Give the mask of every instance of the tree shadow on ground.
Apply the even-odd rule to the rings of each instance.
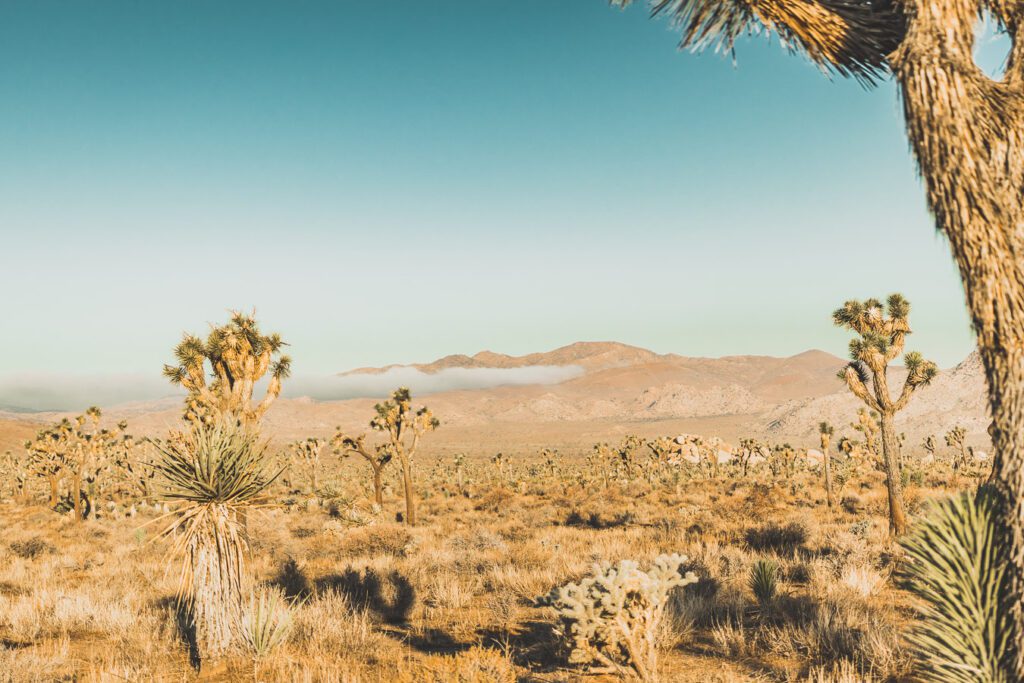
[[[529,670],[540,670],[549,671],[564,667],[564,654],[558,637],[554,631],[554,623],[533,619],[516,624],[511,624],[509,628],[493,628],[481,629],[476,632],[485,644],[493,645],[504,651],[509,652],[515,665]]]
[[[199,671],[202,665],[202,660],[198,645],[197,633],[195,624],[187,604],[179,596],[166,596],[155,601],[155,606],[159,609],[168,611],[173,614],[178,636],[187,647],[190,665],[194,670]]]
[[[268,583],[281,589],[287,598],[295,600],[306,600],[313,594],[313,587],[306,574],[294,558],[288,558],[280,564],[277,574]]]
[[[415,588],[409,580],[397,571],[382,575],[370,567],[359,571],[349,567],[343,573],[324,576],[316,581],[316,590],[320,592],[333,590],[346,596],[354,606],[369,608],[388,624],[401,624],[407,621],[416,599]]]

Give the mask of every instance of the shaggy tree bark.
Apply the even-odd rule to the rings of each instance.
[[[1020,3],[992,0],[984,5],[975,0],[907,0],[910,23],[906,39],[890,60],[901,86],[909,137],[924,179],[929,202],[940,228],[948,236],[962,279],[988,382],[994,452],[993,482],[1003,496],[1005,525],[1011,550],[1016,632],[1024,636],[1024,347],[1024,150],[1024,43],[1014,37],[1022,15]],[[987,77],[973,61],[974,29],[978,14],[987,8],[1005,25],[1014,40],[1005,75],[998,83]],[[1017,647],[1016,678],[1024,681],[1024,648]]]

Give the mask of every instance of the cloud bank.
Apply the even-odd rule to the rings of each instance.
[[[317,378],[300,378],[285,384],[284,395],[292,397],[305,396],[318,400],[340,400],[354,398],[373,398],[384,397],[400,386],[407,386],[416,394],[427,394],[461,390],[485,389],[501,386],[545,385],[560,383],[583,375],[584,369],[578,366],[526,366],[517,368],[446,368],[434,373],[426,373],[414,368],[391,368],[380,374],[356,374]]]
[[[545,385],[560,383],[582,375],[585,371],[578,366],[529,366],[517,368],[447,368],[430,375],[414,368],[392,368],[382,373],[327,376],[297,376],[285,381],[283,395],[290,398],[307,397],[321,401],[387,397],[398,386],[407,386],[416,394],[429,394],[449,391],[483,389],[501,386]],[[106,407],[164,399],[179,400],[184,392],[169,385],[163,377],[147,375],[67,375],[40,373],[0,377],[0,411],[19,412],[78,411],[93,405]],[[267,383],[257,385],[254,395],[261,396]]]

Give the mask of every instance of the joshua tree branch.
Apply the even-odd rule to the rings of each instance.
[[[853,394],[862,400],[872,409],[881,413],[882,408],[874,396],[872,396],[865,384],[861,381],[856,372],[852,367],[847,367],[843,377],[847,385]]]

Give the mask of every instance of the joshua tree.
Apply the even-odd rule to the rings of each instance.
[[[15,499],[23,500],[24,498],[28,472],[27,469],[25,459],[14,452],[10,450],[6,450],[0,460],[0,474],[3,478],[3,481],[11,481],[12,495]],[[2,498],[2,488],[0,488],[0,498]]]
[[[1000,513],[1010,545],[1014,624],[1018,639],[1024,639],[1024,355],[1024,261],[1017,256],[1024,252],[1024,201],[1024,42],[1015,37],[1022,18],[1019,3],[994,0],[855,0],[652,0],[653,11],[671,14],[683,32],[682,45],[698,49],[710,46],[731,49],[737,37],[758,29],[779,34],[785,44],[800,51],[821,67],[868,83],[892,73],[900,87],[909,140],[924,181],[927,199],[939,229],[947,236],[961,276],[988,383],[995,454],[992,479],[1003,499]],[[1013,43],[1002,79],[994,80],[982,72],[974,61],[975,23],[986,12],[1009,34]],[[1024,651],[1023,647],[1015,657],[1012,678],[1024,681]],[[633,0],[611,0],[624,7]]]
[[[926,457],[929,461],[933,461],[935,456],[936,444],[934,435],[928,435],[925,439],[922,445],[924,449],[928,454]]]
[[[316,494],[320,487],[319,477],[321,452],[326,444],[326,440],[319,438],[311,437],[304,440],[293,442],[288,446],[292,461],[299,465],[309,485],[311,493]]]
[[[65,458],[73,429],[70,421],[65,418],[59,423],[39,431],[34,439],[25,442],[24,447],[28,454],[28,466],[30,471],[47,480],[49,488],[49,498],[48,505],[53,508],[59,503],[60,485],[66,474],[66,462]]]
[[[505,479],[505,458],[502,452],[499,452],[491,457],[491,461],[495,466],[498,472],[499,480],[504,483]]]
[[[373,447],[367,446],[365,442],[366,438],[365,434],[354,437],[345,434],[339,426],[337,432],[330,443],[344,456],[355,453],[362,457],[370,464],[372,471],[375,503],[379,506],[383,506],[383,488],[382,475],[384,467],[393,459],[394,453],[390,444],[379,444]]]
[[[556,474],[560,455],[557,449],[553,449],[545,447],[541,450],[540,455],[544,459],[546,467],[553,478]]]
[[[822,449],[827,506],[831,509],[834,505],[832,486],[832,474],[830,448],[832,437],[834,433],[834,427],[824,420],[819,425],[820,444]]]
[[[888,364],[904,351],[905,338],[911,331],[908,321],[910,304],[899,294],[892,294],[884,305],[876,299],[848,301],[833,313],[834,323],[858,334],[850,343],[851,361],[839,374],[850,390],[878,415],[889,501],[890,532],[901,535],[906,529],[907,521],[902,498],[898,440],[894,424],[895,414],[906,406],[915,390],[929,383],[937,373],[937,366],[916,352],[909,352],[904,355],[904,363],[908,374],[899,397],[894,400],[891,396],[886,373]]]
[[[179,503],[178,514],[161,535],[174,538],[172,553],[184,558],[178,594],[191,616],[202,655],[215,657],[225,652],[238,638],[237,629],[245,596],[251,588],[252,578],[246,568],[246,556],[249,546],[243,516],[244,512],[256,503],[280,473],[269,471],[266,447],[252,427],[240,426],[236,421],[216,420],[206,422],[188,431],[156,444],[159,455],[154,465],[160,480],[162,496],[167,500]]]
[[[263,335],[253,317],[233,311],[229,322],[221,326],[214,326],[205,340],[187,333],[174,351],[176,358],[175,365],[164,365],[164,375],[174,384],[183,386],[189,393],[186,402],[185,419],[195,422],[219,415],[227,415],[245,422],[254,422],[260,420],[281,392],[281,382],[290,375],[291,358],[280,353],[284,343],[278,334]],[[252,401],[254,385],[269,372],[270,381],[263,399],[254,407]]]
[[[391,400],[375,405],[377,415],[370,423],[371,428],[387,435],[389,439],[388,447],[399,462],[402,470],[403,484],[406,506],[405,520],[408,525],[417,524],[415,498],[413,486],[412,465],[422,435],[437,428],[441,424],[425,406],[414,410],[411,401],[411,393],[408,388],[402,387],[393,392]]]
[[[788,443],[785,443],[780,445],[776,444],[772,449],[772,453],[773,457],[771,463],[772,474],[776,477],[783,473],[786,477],[791,477],[795,474],[796,452],[792,445]]]
[[[751,438],[746,438],[740,440],[740,448],[738,456],[742,470],[743,477],[747,476],[751,460],[756,456],[764,457],[762,455],[763,445],[755,439]]]
[[[152,448],[153,440],[145,437],[139,445],[130,434],[124,434],[121,440],[112,446],[112,460],[115,466],[120,472],[122,479],[126,480],[130,489],[136,490],[139,496],[146,500],[150,499],[153,495],[152,482],[156,472],[142,460],[140,452],[143,447]]]
[[[958,425],[945,434],[945,442],[948,447],[954,449],[953,464],[954,476],[958,474],[968,463],[968,456],[965,443],[966,431],[962,426]]]
[[[95,483],[100,473],[107,468],[116,448],[122,443],[128,424],[123,421],[118,423],[116,430],[101,429],[99,425],[102,414],[100,409],[94,406],[87,409],[85,413],[74,419],[68,451],[65,457],[70,478],[70,484],[75,521],[82,521],[91,507],[92,492],[82,488],[83,483],[91,485]]]
[[[878,437],[880,429],[878,413],[864,408],[858,410],[858,421],[850,424],[853,429],[864,435],[864,451],[867,456],[874,459],[878,457]]]

